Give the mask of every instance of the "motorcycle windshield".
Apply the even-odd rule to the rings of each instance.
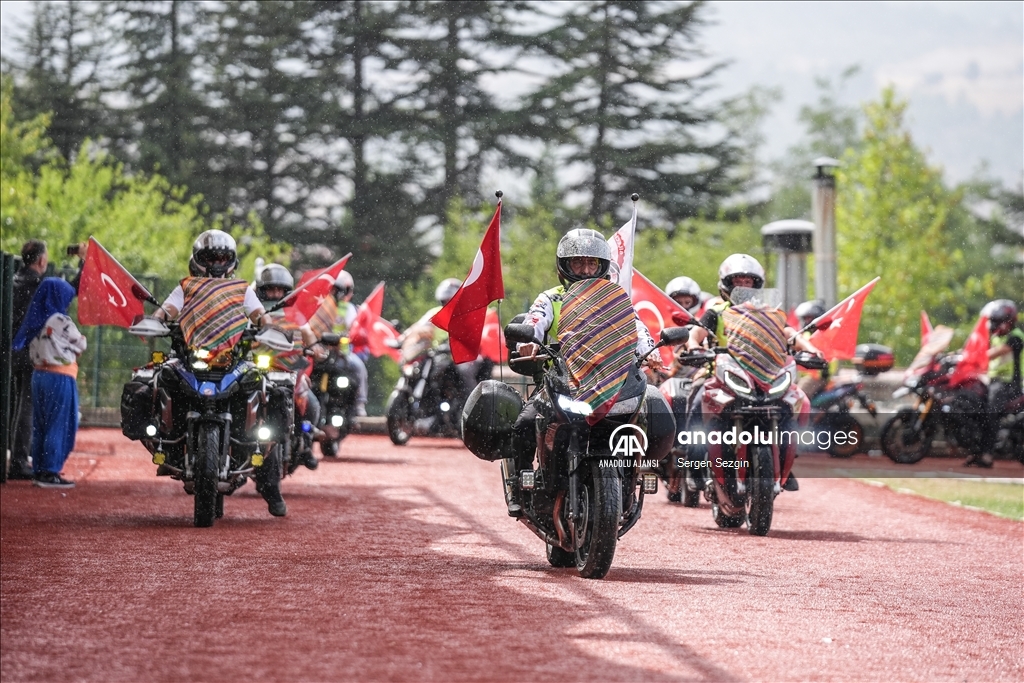
[[[760,305],[751,299],[745,303],[727,308],[722,315],[729,352],[742,368],[762,386],[770,386],[781,373],[786,364],[788,346],[784,332],[786,321],[785,313],[777,307]]]
[[[749,304],[761,307],[782,309],[783,303],[781,290],[774,288],[764,288],[758,289],[738,286],[733,288],[730,294],[730,300],[734,306],[739,306],[745,304]]]
[[[637,335],[634,310],[628,294],[618,285],[602,279],[587,279],[573,284],[567,289],[563,298],[558,334],[562,355],[568,369],[570,386],[574,399],[588,404],[595,412],[587,418],[590,424],[596,423],[611,409],[636,359]]]
[[[248,284],[241,280],[193,277],[181,281],[184,294],[184,304],[179,319],[180,329],[188,346],[208,351],[213,359],[235,346],[248,326],[248,319],[245,313],[244,300]]]

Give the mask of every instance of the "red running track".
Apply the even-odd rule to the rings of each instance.
[[[684,680],[1024,681],[1024,532],[1016,522],[847,480],[804,478],[801,491],[779,496],[772,531],[765,539],[714,527],[707,505],[696,511],[667,504],[663,493],[649,500],[641,523],[621,541],[612,570],[604,581],[585,581],[570,570],[549,568],[539,539],[504,514],[497,463],[480,462],[455,442],[415,439],[405,448],[393,447],[384,437],[353,436],[343,444],[342,457],[284,482],[288,518],[272,518],[250,484],[225,501],[226,514],[211,530],[191,527],[192,500],[177,482],[157,477],[145,451],[113,430],[84,431],[65,471],[79,485],[71,491],[42,490],[19,480],[2,486],[0,669],[4,683],[23,681]],[[1020,477],[1020,466],[1000,462],[1003,474]]]

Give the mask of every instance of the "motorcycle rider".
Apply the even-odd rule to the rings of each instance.
[[[333,299],[337,306],[337,310],[332,331],[344,337],[349,337],[358,313],[357,307],[351,303],[354,293],[354,280],[349,272],[342,270],[335,279],[331,292]],[[338,349],[353,370],[358,380],[358,386],[356,399],[354,407],[354,414],[358,417],[367,417],[366,406],[368,394],[368,376],[363,357],[350,351],[350,344]]]
[[[694,326],[691,330],[686,346],[689,351],[700,348],[709,336],[708,329],[715,331],[714,343],[721,347],[728,347],[722,314],[732,306],[731,293],[735,287],[744,287],[762,289],[765,281],[765,272],[758,260],[748,254],[737,253],[729,256],[720,264],[718,285],[721,301],[708,306],[700,320],[703,327]],[[691,395],[690,424],[697,425],[702,424],[702,406],[704,391],[704,383],[700,378],[694,381],[694,391]],[[797,331],[787,325],[784,329],[784,333],[796,349],[820,355],[818,349],[805,338],[797,335]],[[798,483],[795,476],[791,473],[783,488],[790,491],[798,490]],[[698,460],[702,459],[699,454],[690,458]]]
[[[435,290],[435,298],[437,304],[426,311],[417,322],[412,325],[396,340],[395,345],[399,347],[408,340],[415,340],[430,341],[431,346],[435,348],[448,341],[448,332],[434,325],[431,319],[455,296],[463,282],[457,278],[448,278],[441,281]],[[458,364],[455,366],[463,385],[463,397],[467,397],[477,385],[480,372],[485,365],[485,360],[479,356],[475,361]]]
[[[828,384],[829,379],[837,368],[837,362],[833,361],[826,370],[822,371],[798,368],[798,385],[808,397],[812,398],[825,389]],[[825,314],[826,309],[822,300],[812,300],[803,302],[797,306],[794,312],[799,321],[801,329],[805,327],[815,319]],[[808,331],[801,334],[802,339],[810,339],[814,331]]]
[[[666,294],[675,301],[692,315],[696,316],[701,306],[701,288],[692,278],[684,276],[679,276],[669,281],[665,289]]]
[[[320,423],[320,404],[311,387],[301,348],[285,353],[273,353],[273,366],[275,370],[297,373],[293,396],[296,418],[294,422],[296,431],[301,431],[305,421],[312,430]],[[271,304],[281,301],[294,289],[294,278],[287,268],[280,264],[272,263],[263,268],[255,287],[257,296],[261,302]],[[312,347],[316,344],[317,338],[302,314],[293,306],[268,314],[273,324],[293,333],[302,345]],[[312,450],[311,438],[302,438],[303,447],[297,459],[310,470],[317,469],[318,462]],[[284,396],[277,400],[283,404],[290,397]]]
[[[988,375],[990,379],[988,400],[989,428],[985,430],[985,453],[978,455],[971,455],[964,464],[991,467],[994,462],[990,453],[995,444],[1000,419],[1008,403],[1019,397],[1024,390],[1024,380],[1022,376],[1022,357],[1024,353],[1024,332],[1017,324],[1018,309],[1013,301],[1005,299],[991,301],[982,308],[981,315],[987,317],[990,336]]]
[[[611,249],[603,235],[592,229],[577,228],[566,233],[559,242],[556,251],[556,268],[561,284],[539,294],[522,323],[534,326],[534,340],[546,344],[557,341],[564,293],[568,285],[587,279],[607,279],[612,258]],[[524,407],[513,427],[512,448],[515,471],[531,468],[536,448],[535,423],[539,413],[540,393],[538,392]],[[646,326],[634,312],[638,340],[636,354],[641,357],[653,349],[655,344]],[[535,358],[540,348],[539,343],[521,343],[516,346],[516,354],[522,358]],[[522,516],[522,508],[515,491],[507,491],[508,515],[515,517]],[[661,369],[661,360],[659,354],[650,354],[645,362],[656,371]]]
[[[194,242],[189,267],[192,277],[181,281],[154,314],[155,319],[163,321],[176,319],[187,304],[193,304],[191,300],[187,301],[183,285],[193,278],[231,278],[238,264],[236,241],[226,232],[214,229],[203,232]],[[280,469],[271,463],[255,468],[255,479],[257,489],[268,504],[268,510],[272,516],[287,516],[287,507],[280,491]],[[255,291],[250,287],[246,287],[242,304],[245,316],[254,324],[260,327],[271,323]],[[279,414],[290,410],[290,405],[283,405],[271,392],[268,409],[273,413]]]

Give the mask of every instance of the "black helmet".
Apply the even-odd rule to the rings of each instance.
[[[998,328],[1007,323],[1012,325],[1017,319],[1018,311],[1016,306],[1013,301],[1006,299],[992,300],[982,308],[981,315],[987,317],[989,321],[989,328],[990,334],[995,332]]]
[[[804,301],[796,307],[795,312],[796,317],[800,320],[801,326],[805,326],[813,320],[823,315],[826,311],[823,301],[820,300]]]
[[[270,264],[264,268],[257,282],[256,291],[258,298],[262,301],[278,301],[290,292],[294,287],[294,279],[288,269],[279,264]],[[267,289],[272,288],[279,288],[284,290],[282,296],[272,299],[267,296]]]
[[[238,264],[235,240],[226,232],[219,230],[209,230],[202,233],[193,244],[193,259],[200,274],[207,277],[227,277],[233,273]]]
[[[556,254],[556,261],[559,278],[563,285],[585,279],[595,278],[599,279],[608,277],[611,261],[611,249],[603,235],[599,232],[591,229],[574,229],[565,234],[558,243]],[[573,273],[570,267],[570,260],[575,257],[589,257],[598,259],[599,265],[598,272],[591,276],[580,276]]]

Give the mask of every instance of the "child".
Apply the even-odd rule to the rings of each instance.
[[[47,278],[42,281],[31,302],[13,344],[13,350],[28,348],[33,367],[32,391],[33,427],[31,449],[33,465],[33,484],[45,488],[72,488],[75,482],[62,478],[60,472],[74,445],[78,422],[77,359],[86,348],[86,341],[66,313],[75,295],[74,287],[59,278]]]

